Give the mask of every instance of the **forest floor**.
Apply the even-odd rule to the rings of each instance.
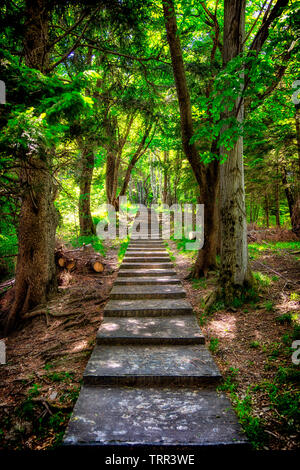
[[[258,244],[250,245],[251,264],[257,284],[248,303],[241,305],[238,298],[232,308],[226,309],[222,303],[217,303],[205,314],[203,300],[215,287],[217,280],[216,273],[211,272],[206,280],[186,280],[194,260],[187,253],[179,252],[174,242],[169,242],[169,253],[175,257],[175,266],[197,315],[208,346],[225,379],[220,389],[225,390],[237,412],[244,429],[255,448],[275,450],[295,450],[300,444],[300,404],[299,385],[300,371],[298,366],[292,364],[292,341],[300,339],[300,281],[299,256],[294,254],[294,244],[292,249],[279,250],[268,244]]]
[[[189,281],[185,279],[193,262],[192,256],[178,250],[174,242],[169,242],[169,249],[177,271],[186,289],[188,297],[196,312],[208,346],[225,378],[222,388],[229,396],[254,447],[276,450],[295,449],[299,440],[299,393],[297,396],[297,377],[299,382],[299,370],[291,361],[292,350],[291,346],[293,339],[300,339],[297,318],[299,314],[299,291],[300,281],[299,262],[291,250],[268,250],[268,245],[253,245],[250,251],[252,265],[258,284],[258,292],[253,295],[250,303],[242,305],[238,302],[229,310],[219,303],[214,305],[209,313],[204,313],[203,299],[215,286],[217,279],[215,273],[209,273],[208,279]],[[68,273],[62,277],[59,295],[52,301],[61,317],[43,314],[28,320],[24,326],[6,339],[8,363],[0,367],[0,449],[50,449],[60,444],[71,413],[79,392],[83,373],[95,342],[96,332],[101,322],[104,306],[117,273],[118,261],[118,250],[108,248],[105,259],[106,268],[103,274],[84,274]],[[9,295],[5,295],[0,302],[0,307],[5,308],[4,302],[9,302]]]
[[[52,301],[52,312],[54,303],[59,317],[42,314],[27,321],[23,328],[6,338],[7,365],[0,365],[0,449],[28,449],[40,450],[50,448],[60,444],[62,438],[80,389],[82,376],[96,339],[96,333],[103,317],[103,309],[117,273],[118,261],[118,249],[108,249],[105,258],[105,273],[70,273],[64,272],[60,279],[59,293]]]

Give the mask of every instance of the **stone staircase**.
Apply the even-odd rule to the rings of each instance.
[[[169,446],[210,448],[214,446],[247,448],[247,440],[242,431],[230,403],[224,394],[216,392],[216,388],[222,377],[205,345],[205,340],[199,328],[191,306],[186,298],[186,294],[161,239],[148,239],[148,231],[141,234],[142,238],[131,240],[104,312],[104,320],[97,334],[97,342],[83,376],[83,385],[64,438],[64,446],[73,446]]]

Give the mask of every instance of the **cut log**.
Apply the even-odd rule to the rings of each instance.
[[[80,248],[66,250],[61,247],[61,245],[55,254],[56,263],[61,269],[65,269],[70,272],[76,269],[76,271],[85,271],[88,269],[101,274],[104,270],[104,263],[102,262],[102,258],[100,254],[95,252],[91,244],[81,246]]]
[[[93,259],[95,260],[91,260],[90,265],[95,272],[102,272],[104,271],[104,267],[100,260],[98,259]]]
[[[58,261],[58,265],[61,267],[64,267],[66,263],[66,259],[63,257],[59,257],[57,263]]]
[[[73,270],[76,266],[76,261],[77,260],[71,259],[67,261],[65,267],[66,265],[66,269],[69,271]]]

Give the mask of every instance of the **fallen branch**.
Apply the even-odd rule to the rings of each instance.
[[[0,290],[4,289],[8,287],[12,287],[14,285],[15,281],[15,279],[10,279],[12,280],[8,280],[0,284]]]
[[[10,257],[14,257],[18,256],[18,253],[14,254],[9,254],[0,256],[0,259]]]
[[[255,264],[256,263],[262,266],[268,270],[274,273],[280,277],[284,280],[286,281],[286,283],[297,285],[297,282],[292,281],[283,276],[283,275],[269,266],[263,263],[258,261],[259,260],[255,260]]]
[[[55,312],[51,312],[50,310],[44,309],[39,309],[41,310],[37,310],[29,312],[22,316],[23,319],[28,319],[33,318],[39,315],[47,315],[47,314],[54,317],[62,317],[72,315],[80,314],[80,312],[73,311],[57,313]]]

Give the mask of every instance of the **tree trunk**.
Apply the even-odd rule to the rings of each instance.
[[[295,202],[293,206],[291,221],[292,225],[292,229],[295,234],[300,238],[300,124],[299,107],[299,103],[296,107],[295,117],[296,133],[297,148],[298,156],[298,168],[299,172],[297,180]]]
[[[243,138],[239,137],[232,149],[226,152],[226,160],[220,167],[220,212],[221,234],[221,259],[220,282],[226,304],[232,303],[234,297],[240,293],[241,289],[251,281],[251,274],[248,263],[247,230],[247,225],[245,207],[244,175],[243,160]],[[223,58],[224,67],[232,59],[242,52],[245,22],[245,0],[224,0],[224,25]],[[239,122],[243,122],[243,106],[238,98],[236,102],[234,111]],[[226,117],[231,116],[230,112],[226,110]]]
[[[250,197],[249,215],[250,219],[250,224],[254,223],[253,222],[253,203],[252,194]]]
[[[52,160],[51,153],[41,146],[34,155],[27,158],[20,176],[22,186],[26,188],[22,196],[20,216],[18,230],[18,243],[19,251],[16,269],[15,296],[13,304],[7,320],[6,331],[10,331],[21,319],[23,313],[41,303],[45,302],[57,286],[55,261],[54,257],[56,228],[58,221],[58,214],[53,203],[56,194],[50,169]],[[43,0],[26,0],[26,20],[24,38],[25,64],[41,71],[47,70],[48,64],[47,42],[48,38],[48,17],[47,2]]]
[[[92,179],[93,175],[94,165],[94,155],[93,151],[86,148],[82,147],[81,151],[80,172],[79,184],[80,186],[79,209],[80,236],[86,236],[95,235],[96,233],[95,227],[92,218],[90,208],[90,196]]]
[[[207,272],[209,266],[215,266],[216,263],[215,258],[217,241],[215,231],[216,204],[215,197],[217,193],[217,169],[218,163],[210,163],[207,168],[201,162],[195,143],[190,143],[194,133],[192,117],[190,96],[187,83],[179,35],[178,36],[176,18],[173,0],[163,0],[163,7],[167,38],[170,50],[173,72],[176,87],[180,113],[182,143],[184,152],[190,164],[200,189],[202,202],[205,206],[205,211],[204,244],[201,251],[198,255],[197,261],[194,269],[191,274],[193,277],[199,277]],[[211,214],[210,210],[214,211]]]
[[[204,183],[205,183],[201,188],[201,194],[200,198],[201,202],[205,204],[204,211],[204,240],[203,249],[199,250],[196,261],[191,273],[191,277],[195,278],[199,278],[203,276],[207,276],[208,271],[216,268],[216,257],[218,249],[218,235],[219,209],[218,205],[219,171],[220,166],[218,161],[215,161],[209,164],[206,170],[206,177]]]
[[[269,228],[269,203],[268,194],[265,194],[265,209],[266,223],[266,227]]]
[[[292,220],[293,213],[293,209],[295,201],[294,202],[294,197],[287,179],[287,172],[285,167],[283,167],[282,170],[282,181],[284,188],[288,204],[289,209],[290,217]]]
[[[116,127],[117,123],[115,118],[111,118],[107,115],[104,125],[106,136],[108,142],[106,148],[107,148],[106,167],[106,190],[107,202],[115,207],[116,201],[117,179],[118,177],[117,164],[118,148],[116,138]]]
[[[300,181],[300,113],[299,108],[300,110],[300,106],[298,103],[295,108],[295,118],[296,136],[297,147],[298,159],[298,167],[299,175],[298,173],[299,183]]]
[[[168,151],[164,151],[164,158],[163,177],[163,185],[162,198],[162,202],[163,204],[167,204],[167,203],[168,197],[167,199],[168,191],[168,177],[167,164],[169,156],[169,152]]]
[[[276,226],[279,227],[280,227],[280,209],[279,192],[279,184],[278,177],[277,177],[275,189],[275,206],[276,222]],[[278,167],[277,169],[277,176],[278,174]]]

